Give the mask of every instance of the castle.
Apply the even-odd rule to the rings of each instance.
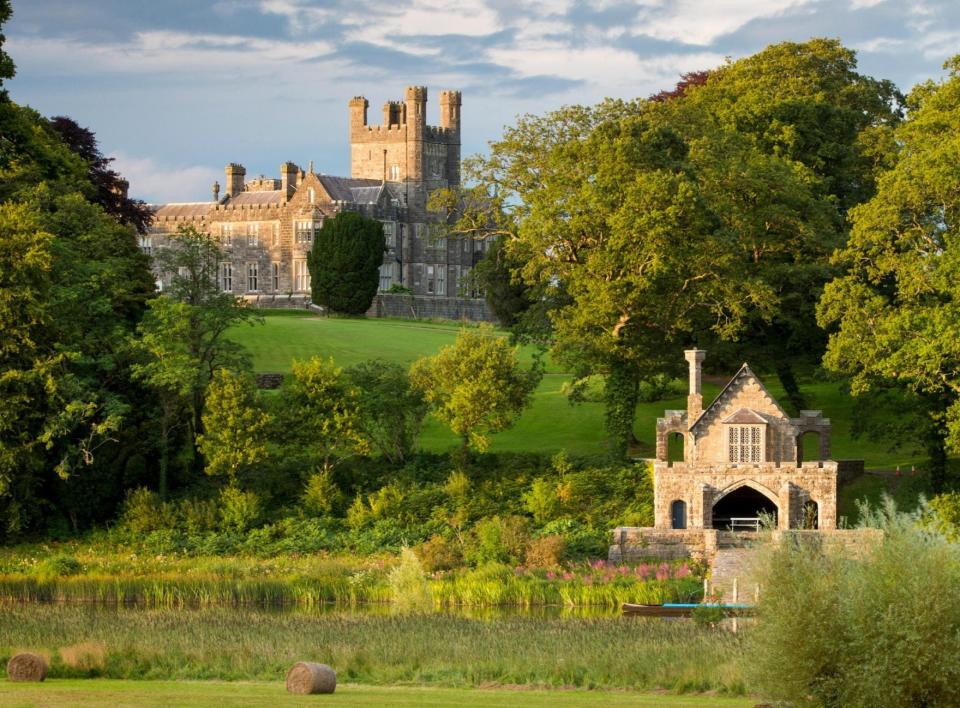
[[[242,164],[227,164],[223,189],[215,182],[209,201],[155,205],[152,227],[141,239],[141,248],[149,254],[168,245],[168,236],[184,224],[218,237],[226,253],[218,272],[219,287],[262,306],[302,306],[309,302],[311,285],[306,256],[325,218],[345,210],[356,211],[383,222],[386,245],[378,289],[383,293],[401,285],[414,296],[379,297],[370,314],[403,316],[414,315],[477,319],[491,318],[468,275],[487,249],[486,242],[464,238],[437,238],[429,226],[437,221],[426,209],[431,190],[460,185],[461,95],[459,91],[441,91],[439,127],[426,124],[427,88],[407,87],[404,101],[390,101],[383,106],[383,125],[368,125],[369,102],[361,96],[349,100],[351,172],[350,178],[315,173],[311,162],[306,170],[291,161],[281,164],[279,178],[261,176],[248,180]],[[159,290],[169,286],[172,273],[157,273]]]

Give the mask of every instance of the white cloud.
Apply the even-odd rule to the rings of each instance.
[[[877,6],[886,1],[887,0],[851,0],[850,3],[851,8],[855,10],[870,8]]]
[[[110,155],[114,160],[113,166],[130,184],[129,192],[131,197],[145,200],[151,203],[160,203],[190,201],[201,201],[212,198],[211,187],[215,180],[223,181],[223,174],[218,170],[203,166],[184,166],[172,167],[159,164],[151,157],[137,157],[118,152]]]
[[[890,53],[902,51],[903,46],[906,44],[905,40],[886,37],[878,37],[873,39],[867,40],[853,44],[852,48],[858,51],[881,53]]]
[[[635,35],[643,35],[659,39],[707,47],[716,39],[736,31],[755,19],[774,17],[807,4],[809,0],[708,0],[679,0],[641,9],[637,17],[637,24],[632,28]]]

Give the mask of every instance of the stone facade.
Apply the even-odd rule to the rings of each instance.
[[[470,283],[469,273],[486,251],[487,243],[463,238],[437,238],[435,218],[425,207],[431,190],[460,184],[460,92],[441,91],[440,126],[426,124],[427,88],[409,87],[404,102],[389,102],[384,108],[384,125],[367,125],[367,99],[358,96],[350,101],[351,177],[345,178],[315,173],[311,162],[306,170],[291,162],[281,164],[279,178],[260,176],[247,180],[245,167],[235,162],[226,166],[223,193],[218,182],[212,186],[211,201],[154,205],[154,220],[149,233],[141,238],[141,247],[150,254],[167,246],[169,235],[185,224],[219,237],[227,254],[218,274],[220,287],[263,307],[303,306],[309,302],[310,279],[305,260],[323,220],[341,211],[356,211],[383,222],[387,248],[381,270],[380,291],[401,285],[419,299],[440,301],[436,306],[424,308],[438,312],[455,311],[470,319],[490,319],[489,309]],[[173,273],[157,273],[159,289],[169,286]],[[390,316],[408,316],[402,309]]]
[[[745,363],[709,406],[703,409],[701,383],[704,351],[692,350],[685,352],[691,374],[687,410],[669,410],[657,422],[656,458],[654,462],[654,528],[615,528],[610,553],[612,559],[695,557],[710,560],[716,552],[719,535],[758,530],[764,515],[773,520],[778,531],[834,531],[837,525],[838,462],[829,459],[831,422],[818,411],[802,411],[799,417],[789,417]],[[810,432],[819,438],[819,460],[802,460],[802,437]],[[668,455],[669,436],[679,436],[684,442],[683,462],[670,462]]]

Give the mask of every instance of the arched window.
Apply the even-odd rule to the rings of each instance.
[[[803,506],[803,514],[801,522],[801,529],[814,530],[818,528],[819,520],[819,511],[817,502],[809,499]]]
[[[684,529],[687,527],[686,516],[686,503],[681,500],[674,500],[671,505],[671,527],[674,529]]]

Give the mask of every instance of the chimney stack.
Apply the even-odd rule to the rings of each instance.
[[[214,204],[219,202],[220,185],[219,182],[215,181],[212,186],[212,190],[213,200]]]
[[[687,416],[688,424],[692,425],[701,414],[703,410],[703,404],[701,384],[702,380],[702,363],[706,355],[706,350],[693,349],[684,351],[685,357],[689,364],[689,388],[687,410]]]
[[[289,161],[282,164],[280,168],[281,178],[281,190],[284,194],[284,198],[288,200],[292,197],[297,185],[297,175],[300,168],[294,163]]]

